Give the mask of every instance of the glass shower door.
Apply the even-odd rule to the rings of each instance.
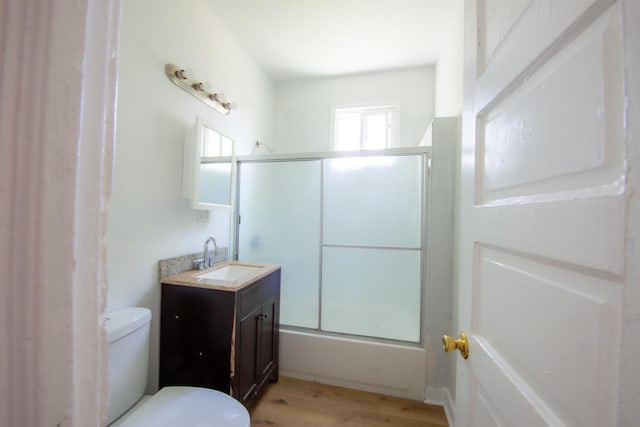
[[[423,221],[424,215],[425,157],[422,153],[348,157],[331,157],[307,160],[240,161],[238,204],[240,222],[238,229],[238,252],[240,260],[248,262],[270,262],[282,265],[281,324],[330,332],[414,342],[419,342],[421,334]]]
[[[282,265],[281,290],[281,307],[280,320],[282,324],[317,329],[319,312],[320,206],[320,160],[299,161],[241,162],[239,169],[239,205],[240,223],[238,229],[238,252],[243,262],[270,262]]]
[[[422,211],[423,189],[423,155],[359,157],[325,159],[323,169],[323,228],[321,329],[327,331],[416,342],[420,341]]]

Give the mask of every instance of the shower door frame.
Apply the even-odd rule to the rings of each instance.
[[[431,187],[431,173],[432,151],[431,146],[419,147],[392,148],[377,150],[345,151],[249,155],[240,155],[236,157],[236,164],[234,168],[236,175],[235,181],[236,195],[234,202],[231,239],[233,259],[238,261],[239,255],[240,193],[241,180],[240,171],[243,163],[293,162],[298,161],[320,161],[320,207],[319,249],[318,306],[317,328],[313,328],[282,324],[280,329],[311,333],[326,336],[345,337],[351,339],[365,341],[424,348],[426,344],[426,315],[425,310],[427,306],[429,269],[429,230],[431,206]],[[420,155],[422,159],[420,241],[420,273],[420,293],[419,338],[418,342],[322,330],[322,273],[323,251],[324,246],[332,247],[336,245],[325,245],[323,240],[324,204],[323,198],[324,190],[324,160],[330,159],[352,157],[406,156]],[[337,245],[343,247],[369,248],[364,246]],[[416,249],[394,247],[388,249]],[[378,250],[382,247],[370,247]]]

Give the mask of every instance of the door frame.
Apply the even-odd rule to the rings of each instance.
[[[0,61],[2,68],[0,75],[0,270],[0,342],[5,350],[0,369],[0,425],[101,426],[106,415],[107,392],[106,341],[102,318],[106,300],[106,253],[105,232],[113,166],[117,80],[117,58],[121,1],[81,0],[70,2],[41,2],[37,0],[5,0],[0,6]]]

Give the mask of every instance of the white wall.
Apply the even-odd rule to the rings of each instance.
[[[108,309],[137,305],[149,307],[153,311],[149,389],[153,392],[157,386],[160,287],[157,278],[157,260],[200,251],[207,236],[214,235],[222,245],[229,245],[229,212],[212,211],[209,222],[196,222],[196,213],[182,197],[182,153],[185,130],[194,123],[196,114],[204,116],[222,133],[235,139],[238,154],[249,154],[256,140],[271,140],[273,136],[274,87],[251,58],[247,56],[213,12],[205,0],[190,0],[188,9],[179,2],[167,0],[128,0],[123,3],[121,31],[117,129],[113,195],[110,205],[107,235],[108,253]],[[213,90],[222,92],[234,106],[228,117],[221,115],[170,82],[164,73],[164,65],[169,62],[193,69],[196,78],[210,82]]]
[[[447,117],[434,119],[432,130],[432,158],[430,195],[429,244],[430,249],[429,276],[425,311],[426,323],[427,370],[426,393],[427,401],[444,403],[448,416],[453,413],[453,404],[450,380],[451,372],[455,364],[455,359],[442,351],[441,340],[443,334],[456,335],[452,325],[452,310],[455,288],[453,279],[454,275],[455,217],[456,156],[458,155],[459,135],[459,117]]]
[[[449,33],[443,38],[442,49],[436,64],[435,73],[435,114],[437,117],[456,116],[460,115],[462,111],[462,95],[463,45],[463,36],[464,6],[462,0],[453,0],[446,7],[455,8],[458,19],[449,29]]]
[[[458,18],[456,24],[451,26],[449,34],[445,38],[440,56],[436,65],[435,92],[435,112],[437,117],[450,116],[458,116],[462,115],[463,91],[464,14],[464,3],[460,0],[453,0],[448,7],[456,7]],[[451,325],[450,334],[457,335],[458,331],[457,319],[458,315],[458,264],[459,260],[458,241],[460,211],[459,200],[459,182],[460,170],[460,139],[459,134],[456,140],[455,181],[454,191],[453,258],[453,272],[451,294]],[[449,398],[454,398],[455,394],[456,372],[456,363],[450,363],[448,383],[444,386],[449,390]],[[453,422],[453,412],[445,405],[450,422]]]
[[[281,83],[276,86],[276,115],[275,142],[271,145],[278,153],[297,152],[318,152],[330,150],[333,138],[332,110],[337,106],[345,106],[369,104],[397,104],[399,108],[398,120],[399,130],[396,146],[417,146],[434,115],[434,92],[435,70],[432,66],[347,76]]]

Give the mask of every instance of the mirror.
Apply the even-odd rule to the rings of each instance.
[[[231,209],[232,205],[233,149],[233,141],[215,130],[213,126],[204,119],[198,116],[194,127],[187,132],[184,149],[183,188],[183,196],[191,201],[192,208],[201,210],[205,210],[218,208]]]

